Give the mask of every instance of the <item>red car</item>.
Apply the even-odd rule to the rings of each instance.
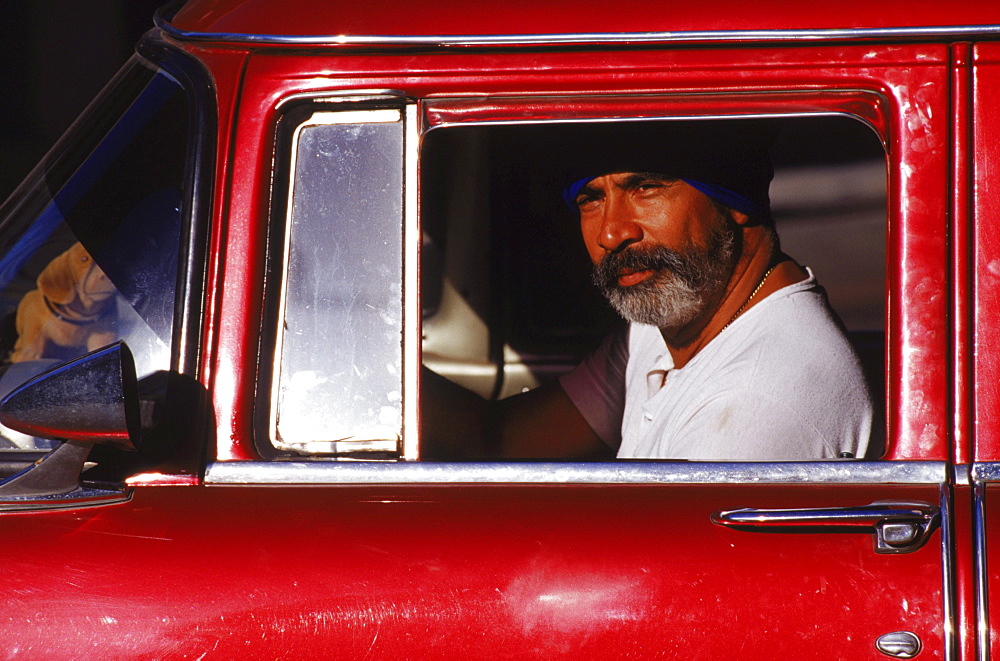
[[[0,210],[0,350],[2,354],[0,533],[7,596],[0,608],[0,655],[9,658],[369,658],[988,659],[996,645],[998,569],[996,488],[1000,472],[1000,201],[991,183],[1000,167],[1000,7],[979,2],[699,3],[353,4],[303,1],[195,0],[163,9],[130,62]],[[774,132],[772,205],[784,250],[817,272],[867,369],[878,419],[865,457],[809,462],[497,461],[473,457],[425,459],[421,444],[421,365],[493,400],[532,388],[568,370],[618,322],[592,286],[577,224],[560,199],[559,140],[585,140],[588,129],[631,122],[641,131],[668,123],[749,122]]]

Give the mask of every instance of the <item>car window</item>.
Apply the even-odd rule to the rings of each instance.
[[[503,399],[552,381],[572,368],[622,321],[591,282],[592,267],[579,234],[579,222],[560,195],[573,164],[565,163],[563,144],[585,144],[590,136],[613,122],[546,122],[467,125],[436,128],[425,136],[422,153],[423,290],[423,358],[425,366],[487,399]],[[878,134],[866,123],[848,115],[823,115],[754,120],[774,137],[770,150],[776,173],[771,186],[771,209],[783,251],[813,271],[829,298],[861,359],[876,406],[868,458],[880,456],[884,445],[887,192],[886,153]],[[654,135],[663,121],[635,122],[636,132]],[[724,119],[685,121],[693,128]]]
[[[174,323],[174,308],[189,129],[188,98],[179,83],[166,73],[136,62],[123,73],[111,92],[72,137],[42,163],[4,206],[2,242],[0,246],[0,358],[3,370],[0,387],[3,394],[48,367],[122,339],[134,354],[139,376],[170,368]],[[10,449],[48,449],[52,444],[4,429],[0,446]]]
[[[463,127],[430,131],[423,150],[423,226],[425,231],[424,270],[425,358],[432,361],[458,355],[459,334],[478,327],[489,333],[513,360],[562,360],[570,365],[618,319],[590,282],[590,264],[579,238],[575,220],[560,196],[561,185],[555,160],[544,153],[545,126]],[[771,152],[776,171],[771,187],[771,208],[784,250],[818,272],[838,314],[853,333],[885,332],[886,156],[876,133],[859,120],[844,116],[781,120]],[[449,320],[456,306],[469,313],[461,322]],[[478,265],[490,259],[493,281]],[[579,128],[581,140],[585,140],[587,128]],[[483,395],[490,393],[491,385],[480,388]],[[539,375],[549,371],[540,364]]]

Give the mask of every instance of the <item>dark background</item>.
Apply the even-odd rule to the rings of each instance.
[[[167,0],[1,0],[0,5],[0,203],[5,199],[132,53],[135,42],[153,25],[153,14]]]

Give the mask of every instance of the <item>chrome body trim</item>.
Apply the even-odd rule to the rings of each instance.
[[[716,511],[711,516],[712,522],[717,525],[738,529],[765,532],[769,529],[834,527],[839,529],[859,527],[872,530],[875,553],[894,554],[910,553],[922,548],[932,533],[945,518],[940,507],[923,502],[882,500],[862,506],[778,509],[764,508],[742,508]]]
[[[1000,463],[996,462],[983,463],[974,463],[971,468],[971,479],[975,482],[1000,482]]]
[[[382,46],[435,47],[502,46],[556,46],[578,44],[609,45],[625,45],[667,43],[693,43],[734,42],[738,43],[804,41],[870,40],[968,39],[972,37],[1000,37],[1000,25],[898,27],[894,28],[831,28],[811,29],[672,31],[625,33],[508,34],[480,35],[351,35],[345,34],[293,35],[190,31],[177,28],[161,12],[154,17],[155,26],[175,39],[189,41],[208,41],[268,45]]]
[[[301,485],[454,484],[722,484],[731,483],[754,484],[944,484],[949,477],[945,462],[873,462],[843,461],[782,463],[632,462],[349,462],[296,461],[248,462],[213,462],[207,467],[205,483],[222,485],[256,484]]]
[[[922,649],[922,642],[918,636],[913,632],[904,630],[883,634],[876,639],[876,648],[882,653],[891,657],[903,659],[908,659],[916,657]]]
[[[65,510],[86,508],[103,506],[127,502],[132,499],[133,487],[117,488],[104,488],[96,486],[81,486],[65,494],[47,495],[36,495],[20,497],[5,497],[0,500],[0,513],[7,512],[19,512]]]
[[[317,90],[291,94],[281,99],[276,106],[277,111],[281,113],[287,112],[288,108],[296,104],[308,102],[319,104],[329,103],[336,104],[358,103],[363,104],[378,104],[385,102],[402,106],[406,101],[406,95],[403,91],[384,88],[385,89],[367,89]]]
[[[975,592],[976,610],[975,624],[976,658],[980,661],[988,661],[991,655],[990,644],[990,634],[988,618],[988,569],[986,559],[987,544],[985,520],[985,485],[983,481],[976,480],[973,484],[973,519]]]
[[[958,634],[956,630],[957,596],[955,569],[953,553],[954,541],[953,519],[951,513],[952,501],[950,484],[943,484],[939,486],[940,497],[939,504],[941,553],[943,626],[944,634],[944,661],[951,661],[958,658]]]

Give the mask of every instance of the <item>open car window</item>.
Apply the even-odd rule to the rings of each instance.
[[[4,244],[0,246],[0,395],[5,393],[53,365],[122,339],[133,351],[139,376],[170,368],[189,129],[188,99],[180,84],[165,72],[149,68],[136,59],[71,138],[41,164],[4,207]],[[5,429],[0,434],[0,449],[47,449],[52,444]]]
[[[425,137],[422,154],[423,288],[423,358],[425,366],[487,399],[504,399],[551,381],[570,370],[622,321],[592,283],[590,262],[581,238],[578,219],[560,195],[575,164],[565,162],[566,144],[587,144],[588,136],[624,121],[597,120],[585,122],[546,122],[455,125],[432,129]],[[861,358],[874,400],[875,416],[867,458],[879,458],[885,446],[885,389],[887,156],[878,133],[856,116],[833,115],[748,119],[774,138],[769,151],[776,171],[771,186],[771,209],[783,251],[813,271],[848,332],[849,340]],[[723,124],[730,119],[634,121],[632,134],[653,134],[679,122],[693,129]]]

